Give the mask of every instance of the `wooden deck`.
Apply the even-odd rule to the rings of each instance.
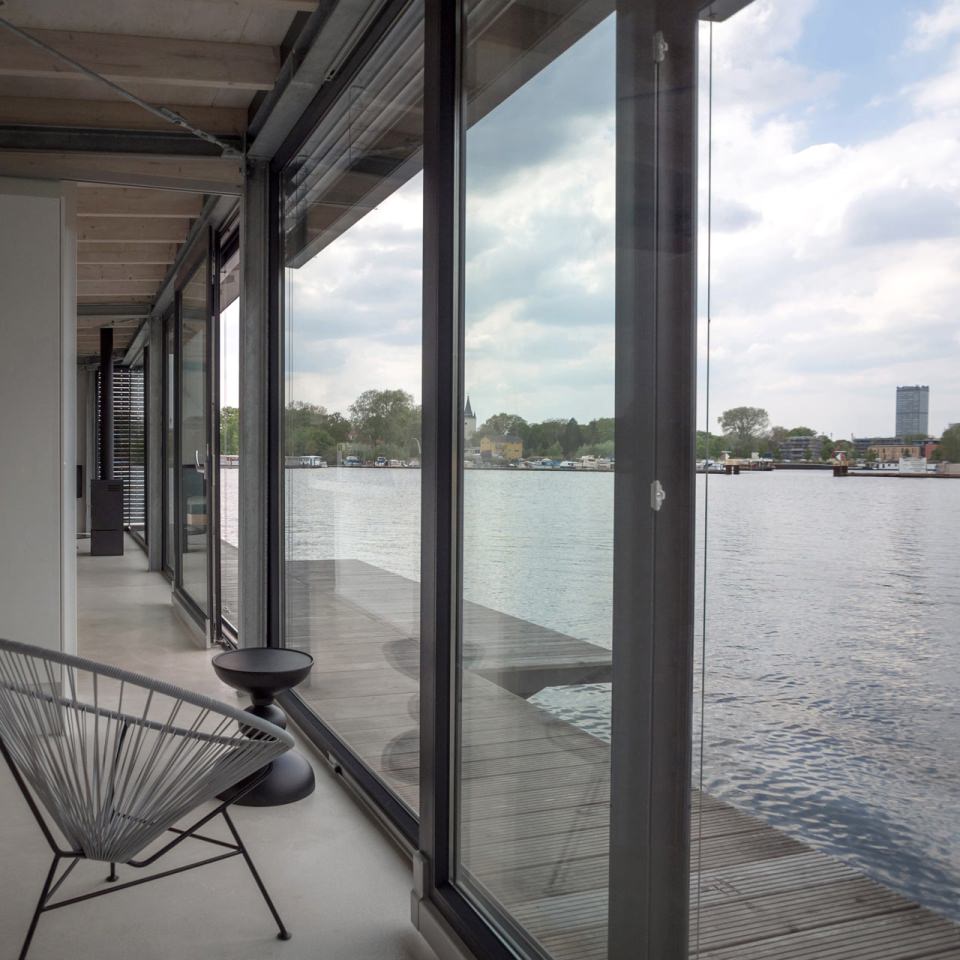
[[[539,687],[545,677],[572,684],[609,678],[609,652],[477,605],[467,605],[468,637],[490,639],[468,649],[462,701],[461,854],[465,882],[501,904],[558,960],[601,960],[606,954],[609,787],[608,745],[528,702],[519,692]],[[691,956],[711,960],[960,960],[960,927],[878,885],[855,870],[715,798],[694,793]],[[288,564],[288,642],[313,652],[318,666],[299,694],[413,810],[418,805],[418,598],[415,584],[356,561],[299,561]]]

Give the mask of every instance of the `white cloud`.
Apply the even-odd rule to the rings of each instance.
[[[936,431],[960,408],[956,322],[960,293],[960,110],[960,60],[952,56],[941,62],[934,74],[903,92],[915,113],[905,123],[871,139],[809,144],[808,120],[822,77],[807,73],[805,93],[789,108],[770,113],[768,101],[739,95],[754,72],[766,72],[773,51],[776,74],[797,36],[798,16],[813,15],[810,3],[799,13],[787,3],[770,0],[748,18],[737,17],[714,29],[715,54],[713,171],[714,209],[740,204],[760,214],[735,232],[713,232],[712,410],[747,403],[765,406],[776,423],[805,423],[836,435],[892,432],[895,384],[906,382],[931,382],[931,428]],[[769,38],[769,49],[757,48],[774,12],[793,12],[787,37]],[[735,62],[736,84],[728,83],[724,64]],[[743,49],[753,47],[753,58],[741,58]],[[946,3],[937,29],[945,28]]]

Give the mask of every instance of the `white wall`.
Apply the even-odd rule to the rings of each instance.
[[[0,178],[0,473],[0,636],[74,653],[76,648],[76,351],[75,288],[76,264],[73,189],[60,183]]]

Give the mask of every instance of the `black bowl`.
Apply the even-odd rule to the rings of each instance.
[[[300,651],[280,648],[246,648],[221,653],[213,658],[212,664],[218,677],[230,686],[250,694],[254,704],[271,702],[276,694],[295,687],[307,677],[314,663],[313,656]]]

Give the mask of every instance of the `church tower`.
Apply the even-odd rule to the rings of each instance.
[[[463,430],[464,442],[471,440],[476,431],[476,417],[472,409],[470,399],[468,394],[463,414]]]

